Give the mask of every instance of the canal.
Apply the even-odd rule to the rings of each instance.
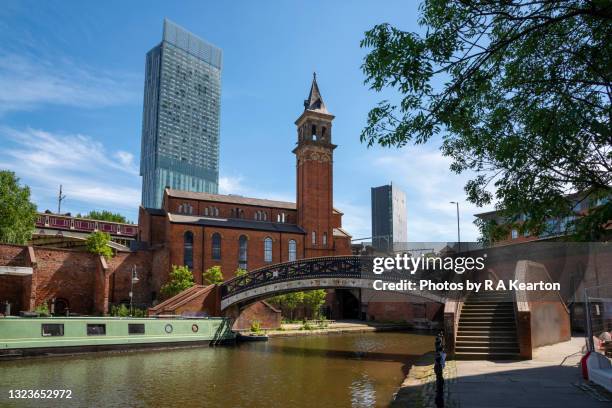
[[[183,408],[200,407],[362,407],[387,406],[414,360],[424,353],[433,349],[434,336],[409,332],[391,333],[387,332],[282,338],[274,338],[264,343],[245,343],[235,346],[107,354],[92,354],[75,357],[60,357],[0,362],[0,407],[53,407],[57,406],[102,407],[164,407],[175,406]],[[72,400],[8,400],[8,394],[10,389],[72,389]]]

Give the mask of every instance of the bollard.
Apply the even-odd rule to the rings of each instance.
[[[435,344],[435,353],[434,372],[436,376],[436,390],[435,403],[437,408],[444,408],[444,384],[443,371],[445,363],[445,354],[443,350],[443,335],[441,331],[436,337]]]

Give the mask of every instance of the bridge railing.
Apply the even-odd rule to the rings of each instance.
[[[221,284],[221,300],[245,291],[280,282],[304,279],[339,278],[353,278],[373,280],[380,280],[389,282],[412,281],[419,281],[424,276],[421,270],[413,274],[400,271],[388,270],[381,274],[373,274],[373,256],[332,256],[324,257],[310,258],[271,265],[254,270],[244,275],[236,277]],[[441,282],[453,278],[454,272],[443,272],[434,276],[428,275],[428,279]],[[446,297],[448,291],[428,291],[442,297]]]

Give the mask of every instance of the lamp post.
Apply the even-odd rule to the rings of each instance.
[[[131,288],[129,293],[130,301],[130,317],[132,317],[133,313],[133,292],[134,284],[139,282],[136,271],[136,265],[133,265],[131,273]]]
[[[460,230],[460,226],[459,207],[459,203],[455,201],[452,201],[449,203],[457,205],[456,206],[457,224],[457,228],[458,248],[459,253],[461,250],[461,245]]]

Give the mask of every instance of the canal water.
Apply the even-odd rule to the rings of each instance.
[[[0,407],[181,407],[364,407],[387,406],[414,360],[424,353],[433,349],[434,336],[412,332],[390,333],[386,332],[283,338],[273,338],[268,342],[248,343],[232,346],[123,353],[82,355],[75,357],[60,357],[0,362]],[[9,400],[10,389],[67,389],[72,391],[72,400]]]

